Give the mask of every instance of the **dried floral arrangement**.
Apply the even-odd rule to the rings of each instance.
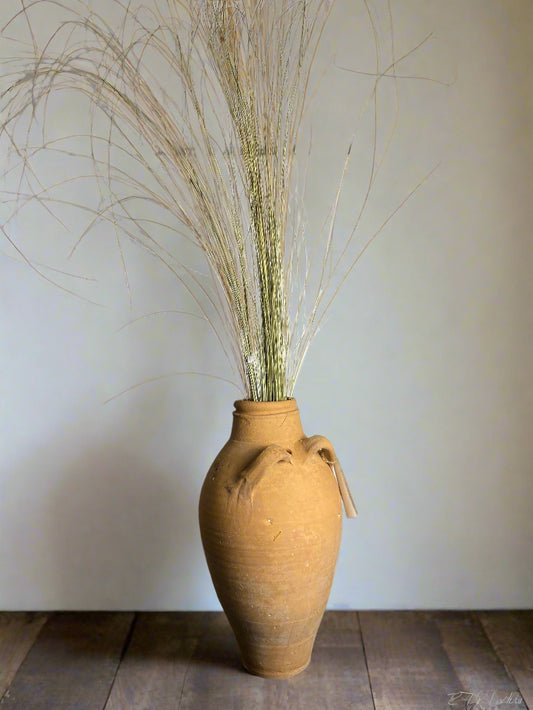
[[[291,396],[304,357],[327,309],[349,272],[378,233],[423,181],[416,186],[373,233],[365,237],[356,252],[349,251],[383,159],[377,156],[376,129],[367,184],[350,232],[339,244],[336,229],[339,197],[350,158],[350,147],[345,154],[336,197],[321,231],[313,240],[306,234],[301,202],[306,193],[295,171],[302,123],[312,94],[311,70],[333,2],[324,0],[108,0],[109,10],[121,12],[118,26],[81,0],[21,0],[21,9],[2,30],[3,42],[16,22],[27,22],[30,41],[6,66],[2,80],[0,132],[10,140],[20,178],[12,215],[2,223],[3,234],[18,249],[8,227],[13,216],[34,200],[51,211],[62,202],[54,185],[43,185],[32,167],[36,154],[47,150],[54,160],[74,150],[90,164],[90,175],[100,186],[103,203],[98,208],[84,206],[91,218],[77,245],[103,220],[116,227],[118,249],[124,237],[136,242],[162,262],[182,281],[215,331],[248,400],[277,401]],[[46,112],[50,97],[64,90],[79,92],[91,103],[91,128],[86,151],[68,146],[69,136],[49,140],[46,133]],[[36,12],[48,7],[68,14],[42,47],[33,32]],[[202,250],[209,274],[207,279],[180,259],[180,246],[186,238]],[[397,58],[384,69],[377,64],[367,105],[376,112],[377,83],[384,77],[396,79]],[[364,1],[377,49],[378,38],[371,11]],[[166,229],[172,238],[160,241],[154,234]]]

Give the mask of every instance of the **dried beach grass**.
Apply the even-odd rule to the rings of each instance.
[[[47,140],[44,127],[40,146],[30,139],[41,106],[43,116],[53,93],[71,89],[85,96],[91,104],[90,150],[76,153],[89,161],[106,203],[99,209],[83,206],[92,216],[75,249],[102,219],[115,225],[119,250],[123,235],[135,241],[161,260],[186,286],[213,327],[249,400],[278,400],[291,396],[302,361],[322,318],[343,279],[333,280],[341,268],[348,273],[382,226],[367,238],[362,249],[346,263],[347,252],[381,165],[374,141],[368,184],[354,228],[335,258],[332,249],[340,191],[350,157],[348,149],[339,190],[320,239],[311,248],[306,244],[295,176],[296,148],[310,92],[310,72],[332,3],[328,0],[154,0],[148,3],[109,0],[109,8],[121,10],[122,23],[115,27],[83,1],[37,0],[22,2],[21,10],[1,32],[5,39],[13,23],[26,19],[30,32],[29,54],[3,78],[9,82],[1,96],[2,120],[0,130],[8,136],[20,162],[21,176],[13,214],[35,199],[49,210],[62,203],[49,185],[43,186],[33,171],[32,161],[41,149],[58,156],[69,153],[62,139]],[[33,12],[49,5],[64,10],[68,16],[41,48],[31,27]],[[179,258],[183,234],[201,248],[211,277],[207,281]],[[375,104],[377,82],[384,76],[395,78],[395,60],[384,70],[377,64],[369,104]],[[321,265],[316,288],[309,292],[309,276],[316,259]],[[156,228],[169,229],[170,241],[155,238]],[[9,240],[9,218],[1,227]],[[24,193],[23,184],[34,186]]]

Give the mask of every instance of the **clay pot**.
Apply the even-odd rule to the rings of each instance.
[[[236,636],[245,668],[251,673],[270,678],[289,677],[303,670],[309,663],[315,637],[328,599],[339,549],[342,521],[341,490],[349,516],[355,515],[355,509],[329,440],[319,436],[307,438],[302,429],[296,401],[292,399],[278,402],[236,401],[231,437],[216,458],[207,475],[201,493],[199,511],[202,540],[209,568],[218,597]]]

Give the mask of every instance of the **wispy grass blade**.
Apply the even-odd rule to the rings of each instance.
[[[210,322],[248,399],[278,400],[291,396],[301,364],[326,308],[340,287],[334,279],[339,271],[349,272],[360,256],[346,257],[384,158],[377,155],[377,86],[384,77],[396,80],[399,63],[409,52],[396,61],[393,34],[391,42],[392,58],[382,72],[377,31],[367,0],[363,0],[375,40],[376,66],[366,107],[373,111],[374,131],[368,184],[354,229],[335,257],[333,251],[340,194],[351,158],[348,150],[336,196],[324,228],[312,247],[306,243],[305,222],[296,176],[297,146],[312,90],[311,71],[333,2],[328,0],[108,0],[109,15],[122,15],[117,26],[82,0],[25,0],[20,10],[2,30],[2,41],[14,43],[18,24],[25,23],[28,35],[0,81],[1,135],[6,136],[15,157],[14,171],[18,176],[18,196],[10,216],[0,227],[17,251],[21,252],[7,232],[11,219],[33,200],[46,209],[73,203],[56,195],[62,184],[44,185],[33,167],[42,150],[55,157],[76,155],[86,167],[77,178],[94,180],[100,189],[100,205],[80,205],[91,217],[72,248],[73,253],[101,221],[113,226],[117,249],[128,281],[123,239],[134,240],[168,267],[195,297],[202,317]],[[90,104],[87,130],[60,138],[49,136],[47,115],[52,97],[62,91],[75,92]],[[66,16],[41,47],[37,30],[38,14],[49,8]],[[208,283],[181,257],[187,239],[199,247],[207,263]],[[307,292],[316,260],[320,264],[316,292]],[[302,192],[306,195],[307,167]]]

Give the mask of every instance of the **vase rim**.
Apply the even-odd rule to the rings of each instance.
[[[298,411],[296,399],[292,398],[286,398],[288,399],[276,401],[256,401],[243,399],[234,402],[235,412],[237,414],[270,415]]]

